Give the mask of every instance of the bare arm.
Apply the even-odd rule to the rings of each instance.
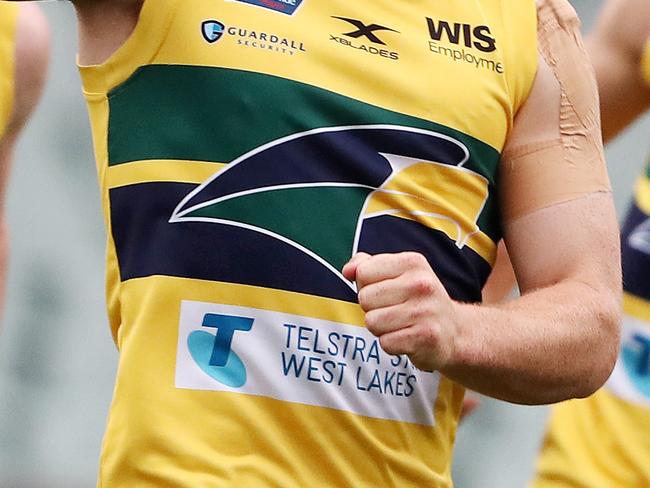
[[[532,92],[519,112],[506,151],[501,181],[505,238],[523,296],[508,303],[483,306],[453,302],[422,255],[411,253],[372,256],[358,255],[343,269],[347,277],[358,281],[360,305],[366,310],[366,327],[379,337],[382,347],[391,354],[407,354],[419,369],[436,370],[465,386],[493,397],[522,404],[541,404],[590,395],[607,379],[616,359],[619,330],[621,285],[617,224],[612,200],[606,183],[595,84],[577,33],[577,19],[568,27],[554,31],[540,48],[563,49],[572,42],[572,50],[564,58],[560,50],[547,53],[554,62],[553,70],[542,58]],[[387,303],[394,296],[396,303]]]
[[[144,0],[71,0],[75,7],[79,23],[79,60],[82,65],[93,65],[103,63],[128,39],[136,25]],[[31,2],[39,0],[11,0],[9,1]]]
[[[650,39],[650,3],[646,0],[610,0],[602,11],[594,29],[587,39],[587,47],[595,69],[600,93],[604,140],[608,141],[626,127],[650,106],[650,88],[641,73],[641,59],[646,42]]]
[[[643,0],[609,0],[603,9],[594,28],[587,39],[587,49],[594,66],[600,94],[600,101],[603,135],[605,142],[609,141],[650,107],[650,86],[641,73],[641,60],[644,47],[650,40],[650,2]],[[485,303],[494,303],[504,298],[516,282],[511,263],[502,241],[499,247],[499,254],[491,275],[484,289],[483,296]]]
[[[83,65],[94,65],[103,63],[128,39],[137,23],[144,0],[76,0],[74,2],[79,23],[79,62]]]
[[[20,9],[16,37],[15,91],[14,96],[13,113],[4,136],[0,142],[0,301],[4,297],[4,293],[8,250],[8,232],[6,223],[4,206],[6,189],[9,177],[16,142],[23,128],[34,109],[41,95],[45,80],[49,55],[49,32],[47,23],[40,9],[33,5],[23,5]]]

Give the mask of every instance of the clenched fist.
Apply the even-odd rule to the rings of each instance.
[[[368,330],[379,338],[382,348],[389,354],[397,355],[406,354],[417,368],[427,371],[439,370],[448,365],[454,355],[457,326],[455,322],[455,302],[451,300],[443,286],[425,258],[420,254],[411,251],[397,254],[381,254],[373,256],[363,253],[356,254],[343,268],[344,277],[357,283],[359,303],[365,313],[365,320]]]

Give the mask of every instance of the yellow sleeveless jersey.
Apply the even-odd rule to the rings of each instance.
[[[650,487],[650,165],[637,183],[635,197],[622,228],[621,239],[624,289],[623,306],[624,315],[620,354],[613,373],[603,388],[587,399],[570,401],[553,407],[549,428],[538,465],[538,476],[533,488],[610,488],[614,487],[645,488]],[[642,72],[650,84],[650,42],[643,57]]]
[[[454,299],[478,302],[500,235],[495,196],[497,163],[517,109],[527,97],[537,66],[535,5],[533,1],[470,0],[465,2],[300,0],[146,0],[133,36],[104,65],[80,68],[93,127],[95,149],[108,231],[108,305],[111,325],[121,356],[101,462],[100,487],[318,486],[451,486],[450,461],[463,389],[437,374],[415,370],[406,357],[389,357],[365,328],[354,285],[343,277],[341,268],[356,251],[379,253],[409,250],[423,252]]]
[[[18,5],[5,2],[0,2],[0,139],[3,137],[13,110],[15,64],[15,36],[16,24],[18,13]]]

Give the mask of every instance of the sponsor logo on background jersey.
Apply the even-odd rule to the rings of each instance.
[[[288,15],[293,15],[303,2],[305,0],[234,0],[234,1],[268,9]]]
[[[621,354],[622,360],[629,377],[636,388],[640,393],[650,400],[650,334],[633,333],[621,347]]]
[[[399,60],[399,54],[381,46],[387,46],[387,42],[383,38],[385,33],[400,33],[394,29],[374,23],[366,24],[360,20],[347,17],[337,16],[332,16],[332,18],[348,23],[354,29],[337,35],[330,34],[330,40],[348,48],[352,48],[385,58],[395,60]]]
[[[628,237],[628,243],[632,248],[645,254],[650,255],[650,217],[636,227],[633,230]]]
[[[201,31],[204,38],[208,43],[212,44],[220,40],[225,36],[232,37],[239,46],[246,47],[284,54],[293,55],[300,52],[307,52],[303,42],[270,32],[236,26],[227,26],[219,21],[210,19],[202,22],[201,27]]]
[[[650,407],[650,324],[625,314],[621,334],[621,345],[620,354],[613,372],[606,385],[609,390],[621,398],[629,402]]]
[[[427,26],[430,39],[429,44],[429,51],[434,54],[446,57],[455,62],[461,62],[472,65],[476,68],[485,69],[501,74],[505,71],[502,62],[489,56],[497,50],[497,40],[492,34],[489,26],[485,25],[474,26],[466,23],[450,22],[445,20],[426,17]]]
[[[272,398],[284,401],[337,409],[375,418],[395,420],[427,425],[434,424],[433,407],[440,375],[417,370],[405,356],[390,356],[383,351],[377,339],[366,328],[311,318],[258,309],[183,300],[180,315],[175,384],[177,388],[241,393]]]

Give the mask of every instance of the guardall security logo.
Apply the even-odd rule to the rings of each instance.
[[[237,45],[252,48],[265,50],[293,56],[295,54],[301,52],[307,52],[306,48],[303,42],[276,34],[237,26],[227,26],[218,20],[210,19],[202,22],[201,27],[201,32],[204,39],[208,43],[213,44],[225,37],[231,37],[236,40]]]

